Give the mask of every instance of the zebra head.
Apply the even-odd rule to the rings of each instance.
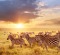
[[[12,35],[8,35],[7,41],[8,40],[10,40],[8,39],[13,40],[13,36]]]

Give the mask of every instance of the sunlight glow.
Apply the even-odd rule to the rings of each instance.
[[[24,28],[24,24],[16,24],[16,28]]]

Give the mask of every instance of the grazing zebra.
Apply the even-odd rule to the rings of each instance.
[[[12,44],[12,48],[14,45],[14,44],[19,45],[19,43],[21,48],[23,46],[21,45],[26,45],[23,39],[22,38],[18,39],[20,38],[14,38],[13,35],[8,35],[7,41],[8,40],[10,39]]]
[[[23,36],[25,37],[28,42],[31,48],[33,44],[36,43],[36,38],[34,37],[30,37],[28,33],[27,35],[26,32]]]

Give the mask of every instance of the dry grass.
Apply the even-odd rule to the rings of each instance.
[[[60,55],[60,49],[59,52],[58,52],[57,48],[50,49],[49,48],[47,53],[46,49],[44,49],[39,46],[35,45],[32,47],[27,46],[23,46],[22,48],[18,45],[16,46],[15,44],[14,48],[12,48],[10,47],[11,43],[12,42],[5,40],[7,39],[7,35],[3,35],[3,34],[4,33],[0,34],[0,55]]]
[[[27,47],[29,48],[25,47],[27,48],[24,47],[22,48],[15,46],[15,48],[4,47],[0,47],[0,55],[60,55],[60,52],[56,52],[59,50],[55,50],[49,49],[49,52],[47,52],[44,48],[44,50],[37,46],[33,47],[35,48],[31,48]]]

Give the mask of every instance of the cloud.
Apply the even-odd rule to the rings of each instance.
[[[37,25],[42,25],[46,26],[47,25],[51,26],[52,25],[59,26],[60,24],[60,18],[56,18],[52,19],[46,20],[39,24]]]
[[[37,11],[35,8],[37,7],[36,4],[34,4],[36,0],[25,0],[27,1],[23,0],[8,0],[4,1],[5,2],[0,1],[0,20],[3,21],[16,22],[14,23],[19,22],[29,22],[29,20],[37,17],[39,15],[35,14]],[[26,11],[27,11],[27,12],[26,13]]]
[[[55,18],[57,19],[45,20],[52,23],[54,24],[52,25],[60,25],[60,18]]]

